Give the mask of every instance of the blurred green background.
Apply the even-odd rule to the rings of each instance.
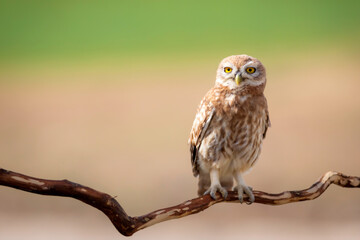
[[[187,60],[189,55],[201,58],[223,54],[227,55],[236,53],[249,52],[273,55],[276,52],[300,51],[311,48],[322,48],[332,46],[359,51],[360,29],[359,1],[221,1],[136,1],[1,1],[0,16],[0,56],[2,62],[63,60],[61,61],[85,61],[92,58],[114,58],[126,61],[135,61],[139,58],[152,58],[162,56]]]
[[[245,178],[247,183],[256,189],[273,193],[306,188],[326,171],[335,170],[351,175],[360,175],[360,97],[358,93],[360,86],[360,1],[0,1],[0,167],[42,178],[71,180],[114,195],[130,215],[139,215],[164,207],[174,205],[196,196],[196,179],[192,177],[187,139],[200,100],[214,83],[217,66],[221,59],[229,55],[246,53],[260,59],[266,67],[268,80],[265,93],[268,100],[272,125],[267,135],[259,162]],[[236,239],[240,238],[265,239],[360,239],[360,194],[358,190],[332,186],[317,200],[275,207],[259,205],[218,204],[201,213],[178,220],[166,222],[134,234],[134,239]],[[108,220],[101,213],[73,199],[39,196],[0,186],[0,239],[81,239],[118,239],[119,235]]]

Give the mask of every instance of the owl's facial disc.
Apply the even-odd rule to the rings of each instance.
[[[261,63],[261,62],[254,58],[246,55],[234,55],[223,59],[220,63],[217,71],[216,82],[231,89],[239,89],[252,87],[256,87],[262,85],[266,83],[266,74],[265,69]]]

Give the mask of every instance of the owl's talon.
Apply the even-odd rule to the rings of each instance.
[[[245,185],[238,185],[232,190],[237,191],[238,195],[238,200],[239,198],[240,203],[243,203],[244,199],[243,197],[244,193],[248,196],[248,202],[245,202],[249,205],[252,204],[255,200],[255,198],[252,191],[252,188]]]
[[[209,189],[205,191],[203,195],[205,196],[206,195],[210,194],[210,195],[215,201],[216,197],[216,195],[215,197],[211,191],[211,188],[209,188]]]
[[[216,193],[218,190],[224,199],[227,198],[228,194],[227,190],[224,188],[220,186],[222,185],[213,185],[215,186],[211,186],[208,190],[204,192],[204,195],[210,194],[210,195],[214,200],[218,199],[216,197]]]
[[[221,192],[222,195],[224,199],[226,199],[228,195],[228,192],[224,189],[223,188],[224,192]]]
[[[215,200],[216,200],[216,192],[211,191],[210,194],[211,197]]]
[[[240,185],[237,186],[232,189],[238,193],[238,198],[241,204],[242,202],[243,204],[243,187]]]

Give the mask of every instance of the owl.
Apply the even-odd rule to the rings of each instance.
[[[189,140],[193,173],[195,177],[199,176],[198,183],[198,195],[210,194],[211,198],[216,199],[216,192],[220,192],[225,199],[229,190],[236,190],[241,204],[245,193],[248,197],[250,204],[255,200],[252,190],[244,181],[243,175],[251,169],[257,161],[261,150],[263,140],[270,124],[267,101],[264,95],[264,90],[266,83],[266,73],[265,68],[260,61],[253,57],[245,55],[235,55],[224,58],[220,63],[218,68],[214,87],[208,91],[200,103],[190,134]]]

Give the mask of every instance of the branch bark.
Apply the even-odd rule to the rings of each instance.
[[[129,216],[115,199],[109,195],[79,184],[66,180],[51,180],[36,178],[3,169],[0,168],[0,185],[38,194],[68,197],[77,199],[103,212],[110,220],[118,231],[125,236],[130,236],[140,230],[161,222],[182,217],[200,212],[217,203],[224,202],[238,202],[237,193],[230,190],[227,198],[223,199],[218,193],[217,200],[214,200],[208,195],[188,200],[178,205],[157,210],[141,216],[133,217]],[[360,188],[360,177],[352,176],[347,176],[341,173],[329,171],[310,187],[306,189],[297,191],[287,191],[277,194],[273,194],[254,190],[255,203],[274,205],[280,205],[295,202],[317,199],[331,184],[335,184],[342,187],[351,188]],[[248,201],[247,197],[245,197],[244,201]]]

